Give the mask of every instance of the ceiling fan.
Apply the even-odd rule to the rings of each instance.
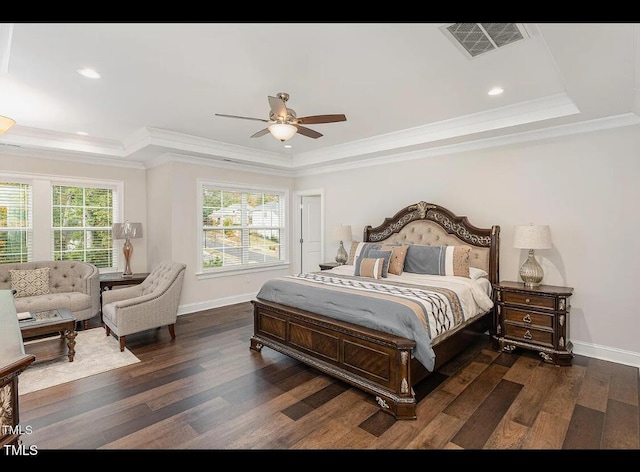
[[[346,121],[346,116],[342,114],[317,115],[301,117],[297,117],[296,113],[292,108],[287,108],[286,103],[289,99],[289,93],[281,92],[274,97],[269,95],[268,100],[271,110],[270,109],[269,119],[265,119],[223,114],[214,114],[217,116],[231,118],[243,119],[266,122],[270,125],[250,136],[254,138],[260,137],[270,133],[277,139],[283,142],[291,138],[297,133],[312,138],[316,139],[324,135],[303,125],[329,123]]]

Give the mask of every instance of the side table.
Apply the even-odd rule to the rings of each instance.
[[[100,274],[100,305],[102,308],[102,292],[110,290],[115,286],[120,286],[135,285],[139,284],[145,280],[149,273],[135,273],[130,276],[125,276],[120,272],[116,272],[114,273],[106,273]],[[101,317],[102,319],[102,312]]]
[[[545,362],[565,366],[571,365],[572,356],[572,344],[569,338],[570,299],[574,289],[569,287],[542,285],[535,287],[526,287],[523,283],[504,281],[494,286],[495,299],[497,307],[497,323],[495,329],[494,344],[499,350],[510,352],[517,348],[523,348],[537,352]]]
[[[338,265],[341,265],[336,262],[324,262],[326,263],[321,263],[319,264],[320,270],[328,270],[340,266]]]

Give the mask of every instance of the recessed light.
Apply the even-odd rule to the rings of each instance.
[[[494,96],[502,94],[504,91],[505,90],[500,87],[493,87],[488,93],[488,95]]]
[[[87,136],[88,134],[87,132],[79,131],[77,131],[76,134],[83,136]]]
[[[285,148],[290,149],[288,148],[292,148],[292,145],[288,144],[285,144],[284,147]]]
[[[89,78],[96,79],[101,78],[101,76],[98,72],[93,69],[89,68],[82,68],[77,70],[78,73],[83,76]]]

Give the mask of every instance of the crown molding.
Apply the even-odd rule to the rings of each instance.
[[[168,162],[175,162],[191,164],[210,167],[238,170],[246,172],[258,173],[262,175],[272,175],[291,178],[295,176],[294,171],[289,169],[275,169],[267,167],[260,167],[239,162],[235,162],[227,160],[213,160],[213,159],[173,153],[167,153],[157,159],[150,165],[147,168],[155,167]]]
[[[244,164],[286,169],[291,167],[291,157],[287,155],[264,151],[259,151],[249,148],[225,143],[205,138],[175,132],[156,128],[145,127],[137,131],[125,140],[125,154],[131,159],[149,163],[157,156],[167,153],[188,154],[197,157],[222,160],[227,159]]]
[[[451,144],[437,144],[449,138],[460,138],[485,131],[514,129],[518,124],[539,123],[546,119],[577,114],[577,109],[564,93],[554,96],[428,125],[379,136],[292,157],[278,153],[266,152],[160,129],[144,127],[131,134],[123,143],[19,126],[14,126],[10,132],[0,136],[0,151],[4,153],[104,165],[137,168],[150,168],[169,161],[196,163],[202,165],[291,177],[319,174],[439,155],[507,145],[622,126],[637,125],[640,121],[638,112],[499,136]],[[415,149],[418,145],[429,145],[428,149]]]
[[[400,162],[436,156],[511,145],[553,138],[635,125],[640,125],[640,116],[633,113],[628,113],[620,115],[592,120],[584,122],[568,124],[537,130],[516,133],[506,136],[501,136],[448,145],[378,157],[354,162],[349,162],[306,169],[296,169],[294,176],[298,177],[350,170],[379,165],[392,164]]]
[[[23,147],[19,145],[0,142],[0,153],[8,155],[13,155],[44,159],[50,159],[77,163],[82,164],[102,165],[115,167],[141,169],[145,168],[144,164],[139,162],[131,162],[118,157],[112,158],[96,155],[90,155],[86,153],[73,153],[69,151],[60,151],[48,149],[40,149],[29,147]]]
[[[571,99],[566,94],[562,93],[551,96],[447,120],[427,125],[378,136],[369,139],[351,142],[343,145],[295,155],[293,159],[293,167],[298,168],[327,163],[357,156],[361,158],[374,154],[458,137],[561,117],[577,114],[579,110]]]

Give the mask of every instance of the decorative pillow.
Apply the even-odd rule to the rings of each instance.
[[[382,245],[380,250],[392,250],[392,253],[389,265],[388,272],[395,275],[401,275],[403,271],[404,264],[408,249],[408,245],[403,245],[399,246],[395,245]]]
[[[385,258],[359,258],[356,263],[355,274],[364,277],[368,277],[378,279],[382,278],[383,267],[385,264]]]
[[[352,241],[351,247],[349,253],[348,259],[346,263],[346,265],[352,265],[355,263],[356,257],[356,252],[358,247],[360,243],[359,241]]]
[[[50,293],[49,284],[49,274],[50,270],[49,266],[44,268],[25,270],[9,270],[11,281],[11,288],[17,291],[15,297],[22,297],[47,294]]]
[[[488,278],[488,274],[485,270],[469,266],[469,270],[470,278],[476,280],[482,278]]]
[[[438,246],[416,245],[413,244],[409,246],[405,260],[404,271],[414,273],[434,275],[449,275],[460,276],[469,278],[469,258],[471,247],[467,246]]]
[[[353,259],[351,264],[355,264],[358,258],[358,257],[362,256],[366,257],[367,251],[371,249],[380,249],[380,243],[356,242],[355,245],[352,241],[352,246],[350,251],[350,255],[348,259],[347,264],[351,261],[351,254],[353,254]]]
[[[359,271],[359,267],[363,259],[382,258],[383,260],[381,277],[386,278],[388,275],[388,270],[392,252],[391,250],[384,251],[376,249],[369,248],[365,248],[361,253],[356,260],[354,275],[356,276],[360,275]]]

